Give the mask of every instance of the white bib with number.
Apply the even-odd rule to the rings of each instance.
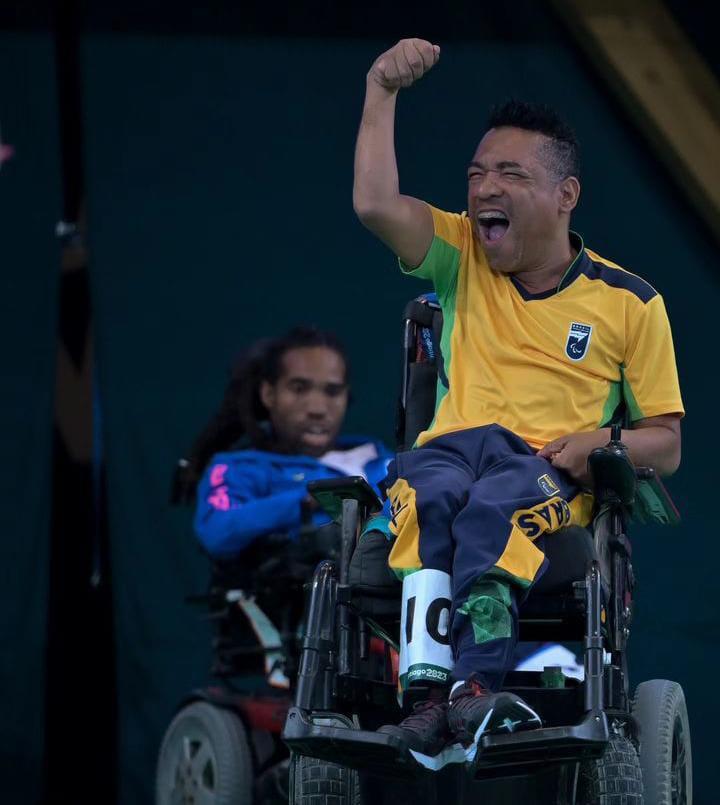
[[[449,675],[454,663],[450,642],[451,576],[441,571],[423,568],[408,575],[403,579],[399,678],[401,690],[405,690],[412,682],[425,683],[432,682],[444,684],[449,682]]]

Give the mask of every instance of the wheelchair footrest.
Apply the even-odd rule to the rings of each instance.
[[[483,768],[497,768],[503,766],[527,766],[566,761],[577,761],[600,757],[606,748],[609,738],[608,723],[605,715],[589,713],[578,725],[544,728],[508,734],[485,735],[481,739],[473,766],[476,771],[481,773]]]
[[[458,744],[448,747],[434,758],[426,758],[410,751],[401,739],[396,736],[338,725],[337,716],[318,714],[312,715],[293,706],[288,713],[282,738],[294,752],[376,774],[395,778],[412,777],[425,770],[433,772],[452,767],[463,768],[472,777],[516,775],[530,772],[538,766],[569,761],[581,761],[601,756],[608,743],[609,735],[605,714],[590,714],[578,725],[483,736],[478,747],[463,748]]]
[[[419,767],[403,742],[395,736],[328,723],[336,720],[332,713],[326,720],[321,713],[312,716],[298,708],[294,707],[289,710],[282,735],[283,740],[293,752],[325,760],[352,768],[395,777],[413,777],[417,775]]]

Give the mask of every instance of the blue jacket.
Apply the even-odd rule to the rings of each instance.
[[[213,557],[226,557],[236,554],[256,539],[270,533],[285,532],[292,538],[297,538],[301,524],[301,502],[307,495],[306,483],[313,480],[344,476],[343,472],[324,465],[314,458],[302,455],[286,455],[251,449],[215,454],[199,483],[194,527],[200,541]],[[374,488],[385,478],[387,465],[392,455],[379,441],[358,437],[345,437],[338,440],[336,449],[347,449],[371,442],[375,447],[379,456],[365,464],[364,473]],[[315,511],[312,516],[314,525],[325,525],[330,519],[323,511]]]

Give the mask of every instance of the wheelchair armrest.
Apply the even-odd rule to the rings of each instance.
[[[592,451],[588,459],[588,466],[593,482],[593,492],[600,507],[607,502],[618,502],[627,508],[633,520],[643,523],[654,522],[662,524],[677,524],[680,520],[679,513],[666,489],[652,467],[635,467],[629,457],[627,448],[620,440],[621,431],[619,425],[613,425],[611,431],[611,440],[606,446]]]
[[[382,510],[382,503],[368,482],[362,476],[349,476],[351,477],[324,479],[309,482],[307,487],[310,494],[333,519],[339,522],[342,516],[342,502],[346,499],[354,499],[358,501],[360,508],[364,508],[367,514]]]
[[[633,504],[635,497],[637,478],[634,466],[624,450],[617,451],[610,447],[593,449],[588,459],[589,470],[593,481],[593,493],[600,504],[610,497],[615,498],[624,506],[629,506]]]
[[[593,491],[596,499],[600,505],[611,500],[616,500],[624,506],[629,507],[634,504],[638,477],[636,469],[629,457],[627,448],[620,440],[620,426],[613,426],[611,432],[611,440],[605,447],[597,448],[591,452],[588,458],[588,467],[593,483]]]

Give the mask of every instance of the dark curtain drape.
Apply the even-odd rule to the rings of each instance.
[[[42,795],[44,752],[46,620],[47,616],[52,440],[52,416],[55,363],[56,295],[60,258],[54,228],[61,215],[60,176],[53,41],[50,36],[1,33],[0,38],[0,74],[2,78],[0,118],[3,140],[15,147],[14,157],[3,164],[0,174],[0,360],[3,392],[0,396],[0,473],[0,596],[0,775],[3,800],[21,805],[38,803]]]

